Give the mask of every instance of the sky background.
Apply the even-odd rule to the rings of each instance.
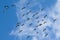
[[[26,37],[30,35],[28,33],[30,33],[33,38],[33,34],[35,34],[36,35],[35,37],[36,37],[37,35],[35,34],[35,32],[39,32],[38,40],[40,40],[41,36],[44,35],[43,31],[40,31],[44,29],[44,27],[51,27],[51,28],[53,27],[56,28],[57,25],[58,25],[58,27],[60,26],[59,24],[59,22],[58,22],[60,20],[59,17],[60,17],[60,12],[58,11],[58,14],[57,15],[55,15],[55,12],[56,10],[53,9],[55,8],[55,4],[56,4],[57,0],[47,0],[45,1],[45,0],[39,0],[37,1],[37,0],[21,0],[19,1],[19,0],[0,0],[0,40],[19,40],[21,38],[21,40],[23,39],[23,40],[27,40]],[[46,30],[49,35],[48,35],[48,39],[47,40],[51,40],[51,39],[49,39],[49,38],[52,38],[54,36],[56,37],[55,35],[58,35],[54,33],[55,30],[53,29],[52,31],[48,29]],[[31,30],[34,29],[36,27],[36,25],[39,25],[39,23],[42,23],[43,25],[42,25],[42,27],[39,26],[38,29],[36,31]],[[21,23],[21,25],[19,25],[19,27],[17,27],[16,29],[14,29],[18,20]],[[57,17],[58,21],[56,22],[56,25],[54,24],[54,22],[53,22],[54,18],[56,18]],[[27,12],[28,12],[28,10],[31,10],[31,14],[28,15],[26,15]],[[38,11],[39,14],[34,17],[32,17]],[[21,34],[19,33],[20,29],[24,30],[23,32],[21,32]],[[22,7],[27,7],[24,10],[21,10]],[[27,18],[31,18],[31,20],[30,21],[27,21]],[[16,37],[13,36],[15,34],[15,36],[17,35],[19,37],[16,39]],[[45,24],[43,24],[44,21],[46,21],[47,22],[46,25]],[[31,2],[29,5],[27,5],[27,2]],[[16,3],[16,6],[12,6],[14,3]],[[59,30],[57,33],[59,33],[60,32],[60,30],[57,28],[57,30]],[[7,9],[5,7],[6,5],[9,7]],[[44,10],[43,11],[40,11],[41,9],[44,8]],[[45,19],[44,16],[47,15],[47,18]],[[30,26],[30,23],[32,23],[34,25]],[[36,17],[39,16],[39,18],[36,20]],[[59,5],[57,5],[57,8],[58,8],[57,10],[60,9],[58,8]],[[25,16],[24,17],[22,17],[23,14],[25,14]],[[27,35],[23,35],[24,33],[27,33]],[[54,40],[54,39],[56,40],[54,37],[52,40]],[[39,23],[36,22],[39,20]],[[42,40],[46,40],[42,38]],[[60,37],[60,35],[58,34],[59,36],[58,37]],[[31,38],[29,39],[28,40],[31,40]],[[25,24],[22,26],[22,24]],[[43,19],[44,21],[41,20]],[[17,4],[16,2],[18,2]],[[40,30],[40,28],[42,29]],[[50,31],[48,32],[48,30]],[[40,32],[42,33],[40,34]],[[11,35],[9,35],[11,33]],[[20,35],[22,35],[21,37]],[[34,40],[36,40],[35,38]],[[59,39],[56,39],[59,40]],[[31,33],[31,32],[33,32]],[[34,33],[32,34],[32,33]],[[43,34],[41,35],[41,34]],[[53,35],[51,36],[51,35]],[[42,14],[41,13],[42,13]],[[58,16],[57,16],[58,15]],[[43,19],[44,18],[44,19]],[[54,30],[54,31],[53,30]],[[18,38],[19,38],[19,39]]]
[[[18,37],[19,39],[20,40],[56,40],[56,35],[53,30],[55,30],[52,28],[56,26],[53,26],[54,24],[53,20],[57,17],[56,16],[54,12],[57,10],[54,10],[56,2],[58,1],[56,0],[20,0],[17,4],[16,2],[17,6],[16,4],[17,9],[16,10],[18,11],[16,11],[19,23],[20,23],[18,27],[17,25],[17,29],[13,30],[12,29],[11,35],[14,35]],[[46,31],[43,32],[42,29],[43,31],[46,26]],[[48,33],[48,36],[45,37],[45,34]],[[34,17],[32,17],[35,13],[36,15]],[[30,2],[30,3],[28,6],[27,3]],[[45,19],[44,16],[47,15],[47,16]],[[27,20],[27,18],[30,18],[30,20]],[[43,24],[41,26],[38,24]],[[21,8],[26,7],[23,9]],[[28,11],[32,10],[31,11],[31,12]],[[26,13],[30,12],[29,13],[29,14]],[[46,22],[46,24],[43,23]],[[32,25],[29,24],[33,23],[32,24]],[[33,29],[36,28],[36,30]],[[22,30],[22,32],[19,31]],[[37,19],[35,18],[38,17]],[[24,24],[23,26],[21,25]],[[29,38],[27,37],[30,36]],[[43,10],[41,10],[42,8]],[[38,35],[37,33],[38,31]],[[44,8],[45,9],[43,9],[43,8]],[[52,10],[53,10],[53,11],[52,12]],[[36,13],[37,13],[38,14],[36,14]],[[24,16],[23,17],[23,15],[24,15]],[[53,18],[53,16],[54,16],[54,17]],[[42,21],[43,20],[45,21]],[[39,22],[38,23],[38,21],[39,21]],[[36,27],[37,26],[39,27]],[[47,27],[48,27],[48,28],[47,29]],[[49,31],[49,29],[50,29],[50,30]],[[52,31],[51,32],[51,30],[52,30]],[[54,36],[54,37],[53,38],[53,36]],[[17,38],[17,40],[18,40],[18,39]]]
[[[16,7],[14,7],[10,6],[18,1],[19,0],[0,0],[0,40],[14,40],[15,38],[14,37],[9,35],[9,34],[14,27],[15,27],[17,20],[16,11]],[[4,8],[5,5],[8,5],[10,7],[8,9]]]

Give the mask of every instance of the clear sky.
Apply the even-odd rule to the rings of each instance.
[[[0,0],[0,40],[14,40],[15,38],[9,35],[9,34],[14,27],[17,21],[16,11],[16,7],[12,7],[11,5],[19,0]],[[3,6],[8,5],[10,7],[7,9]]]

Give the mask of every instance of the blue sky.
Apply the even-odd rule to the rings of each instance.
[[[60,40],[58,38],[60,37],[59,33],[60,35],[60,30],[59,30],[60,26],[59,24],[60,24],[59,22],[60,18],[59,20],[60,16],[59,9],[60,11],[59,6],[59,1],[57,6],[56,4],[57,2],[57,0],[0,0],[0,40],[41,40],[39,39],[44,40]],[[20,25],[19,23],[19,26],[17,28],[15,27],[16,25],[17,21],[21,23]],[[14,3],[17,5],[12,7],[12,4],[14,4]],[[37,11],[38,15],[37,13],[33,18],[33,16]],[[53,20],[55,19],[59,19],[55,22]],[[56,10],[58,12],[57,15],[55,14]],[[46,31],[43,32],[42,29],[43,31],[46,27]],[[20,9],[23,7],[26,7],[24,9]],[[48,32],[49,36],[48,34],[45,38],[45,36]],[[7,9],[4,7],[8,6],[8,8]],[[27,3],[30,2],[30,3],[28,6]],[[30,20],[27,20],[27,18],[30,18]],[[55,31],[55,29],[59,31],[58,32]],[[43,8],[44,8],[44,10],[40,10]],[[47,16],[44,18],[44,17],[46,14]],[[20,34],[21,29],[22,31]],[[24,15],[24,16],[21,15],[25,14]],[[57,28],[58,25],[59,28]],[[33,29],[37,28],[36,29],[36,30]],[[29,37],[29,38],[26,37],[30,36]],[[26,14],[29,13],[28,15]],[[17,29],[13,29],[15,28],[16,28]],[[40,25],[41,24],[43,25]],[[39,27],[36,27],[37,26]]]
[[[60,35],[59,34],[55,32],[56,26],[57,25],[59,24],[55,22],[52,20],[57,19],[57,15],[56,16],[55,11],[56,11],[58,10],[54,10],[58,8],[56,6],[57,0],[21,0],[17,3],[15,4],[17,4],[16,7],[17,7],[16,10],[18,11],[16,11],[18,19],[19,23],[20,22],[19,26],[16,26],[18,27],[14,30],[12,30],[11,35],[16,35],[19,39],[20,40],[57,40],[59,39],[55,37],[58,35],[56,34]],[[28,6],[27,3],[30,2],[30,3]],[[46,28],[46,30],[45,31],[41,31],[44,30],[44,29]],[[46,14],[47,16],[44,18],[44,17]],[[30,20],[26,20],[29,18],[30,18]],[[58,14],[60,13],[56,13]],[[34,18],[33,16],[34,14]],[[29,35],[29,39],[28,37]],[[60,37],[60,36],[57,36],[59,37]],[[58,5],[57,4],[57,6],[58,6]],[[25,8],[24,9],[24,7],[25,7]],[[55,8],[55,7],[56,7],[57,8]],[[42,9],[44,10],[41,10]],[[30,12],[29,13],[29,11],[30,11]],[[27,14],[28,13],[30,14]],[[23,17],[23,15],[24,15],[24,16]],[[43,21],[42,22],[42,20],[43,20]],[[38,23],[38,21],[39,21],[39,22]],[[56,23],[56,24],[55,25],[55,23]],[[22,27],[22,25],[23,25],[23,26]],[[36,27],[37,26],[39,27]],[[58,29],[58,28],[57,27],[57,29]],[[34,29],[35,29],[35,30],[34,31]],[[22,30],[22,31],[21,32],[21,30]],[[54,36],[54,37],[53,38],[53,36]]]
[[[14,40],[15,38],[14,37],[9,35],[9,34],[11,31],[15,26],[17,21],[16,11],[16,7],[12,7],[11,5],[18,1],[19,0],[0,0],[0,40]],[[6,5],[8,5],[9,7],[7,10],[3,7]]]

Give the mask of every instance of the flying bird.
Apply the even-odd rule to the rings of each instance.
[[[21,10],[25,9],[27,7],[22,7]]]
[[[7,9],[10,7],[7,5],[5,5],[4,8]]]

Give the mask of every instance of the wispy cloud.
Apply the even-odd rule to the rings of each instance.
[[[38,7],[39,3],[38,1],[36,2],[36,1],[31,1],[35,3],[36,2],[36,5],[35,4],[31,4],[29,3],[29,4],[32,5],[30,8],[29,5],[26,4],[29,2],[27,0],[20,0],[18,3],[16,3],[16,7],[18,8],[16,9],[17,10],[16,13],[18,18],[18,21],[20,24],[18,24],[19,26],[18,25],[16,30],[12,30],[12,32],[10,33],[10,35],[15,35],[15,36],[18,36],[19,40],[27,40],[28,38],[29,40],[33,39],[32,40],[43,40],[46,39],[46,40],[58,40],[58,38],[60,38],[60,0],[57,0],[57,2],[55,3],[55,5],[52,6],[51,8],[50,7],[49,8],[43,8],[42,4],[41,7],[39,6],[39,9],[36,10],[36,11],[33,10],[33,7],[35,7],[35,9]],[[51,35],[54,34],[55,37],[53,39]],[[38,13],[35,15],[35,13]],[[34,15],[34,17],[32,17]],[[45,16],[46,14],[47,16]],[[46,30],[44,30],[46,28]],[[24,37],[26,38],[24,39]],[[26,6],[28,6],[26,7]],[[27,18],[29,18],[27,19]],[[49,29],[51,29],[49,30]],[[24,35],[26,35],[24,36]],[[43,1],[44,2],[44,1]],[[27,2],[27,3],[26,3]],[[47,5],[47,4],[46,4]],[[43,10],[42,10],[43,9]],[[44,17],[45,16],[45,17]],[[43,30],[44,30],[44,31]],[[32,38],[31,38],[32,37]],[[30,39],[29,39],[30,38]]]

